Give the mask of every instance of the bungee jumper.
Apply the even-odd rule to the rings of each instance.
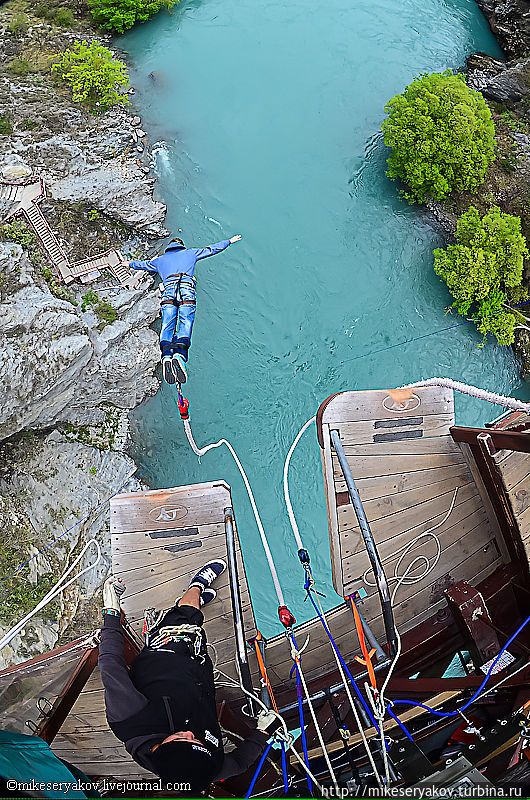
[[[128,667],[125,660],[120,615],[120,598],[126,588],[122,581],[111,577],[105,582],[103,592],[103,625],[99,650],[99,664],[105,692],[105,708],[108,725],[136,762],[168,782],[180,784],[182,790],[196,796],[207,789],[211,782],[243,773],[256,761],[266,748],[268,739],[281,723],[273,712],[262,711],[258,716],[257,727],[244,742],[227,755],[223,750],[222,735],[217,716],[215,698],[214,668],[207,651],[201,607],[215,599],[216,593],[211,585],[226,568],[225,562],[219,559],[208,563],[197,572],[184,595],[166,612],[147,609],[145,627],[145,646]]]
[[[143,270],[160,275],[164,287],[161,300],[162,324],[160,338],[163,378],[170,384],[184,384],[188,378],[186,369],[196,306],[196,289],[195,266],[197,261],[219,253],[226,249],[229,245],[241,240],[241,235],[236,235],[204,248],[186,248],[181,238],[173,238],[163,254],[153,259],[144,261],[134,260],[120,262],[125,266],[135,270]]]

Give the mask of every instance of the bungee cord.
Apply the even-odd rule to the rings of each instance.
[[[280,607],[284,607],[285,603],[283,593],[272,554],[249,480],[236,452],[228,440],[221,438],[218,442],[207,445],[200,449],[195,442],[191,429],[189,417],[187,419],[183,418],[184,429],[189,443],[194,453],[199,457],[204,455],[211,450],[225,445],[231,454],[242,477],[247,491],[269,567]]]

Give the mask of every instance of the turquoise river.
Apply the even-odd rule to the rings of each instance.
[[[296,433],[329,394],[344,389],[387,387],[435,375],[449,376],[505,393],[528,397],[513,353],[492,343],[479,349],[480,338],[470,325],[371,355],[372,351],[454,324],[458,319],[443,314],[450,297],[432,271],[432,249],[443,241],[424,213],[400,200],[397,187],[385,177],[385,149],[379,131],[386,101],[421,72],[464,67],[466,55],[477,50],[500,53],[474,0],[330,0],[324,6],[315,0],[183,0],[171,14],[164,13],[119,40],[129,57],[137,107],[156,151],[157,191],[168,206],[167,227],[195,247],[241,232],[243,241],[198,265],[198,305],[186,392],[191,404],[193,430],[199,446],[228,437],[245,465],[272,545],[288,604],[299,618],[310,616],[302,587],[303,578],[283,501],[282,471],[285,455]],[[258,623],[266,636],[279,631],[273,587],[243,483],[226,448],[205,455],[200,465],[189,449],[174,403],[174,390],[166,386],[134,413],[134,457],[144,465],[153,464],[147,479],[156,488],[223,478],[230,483]],[[302,534],[329,607],[339,601],[331,586],[319,451],[313,430],[307,432],[294,456],[291,477],[293,502]],[[458,397],[457,420],[475,425],[497,416],[500,410]]]

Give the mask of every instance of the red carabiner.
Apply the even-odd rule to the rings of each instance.
[[[189,419],[189,412],[188,414],[189,406],[189,400],[184,397],[179,395],[178,400],[177,398],[177,403],[181,418],[183,421]]]

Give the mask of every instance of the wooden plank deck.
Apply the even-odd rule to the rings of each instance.
[[[196,571],[208,561],[218,557],[228,560],[223,510],[232,504],[229,486],[222,481],[168,489],[117,495],[111,502],[111,524],[113,573],[124,580],[127,588],[121,601],[130,625],[140,634],[145,608],[167,609],[183,594]],[[133,781],[154,779],[153,775],[137,765],[106,724],[104,694],[100,673],[96,667],[51,746],[55,753],[79,767],[90,777],[109,777]],[[237,677],[235,661],[236,649],[228,569],[216,583],[217,598],[204,609],[206,631],[209,642],[214,646],[218,667],[231,676]],[[238,571],[246,638],[255,637],[256,629],[239,542],[235,530]]]
[[[123,579],[127,587],[121,601],[127,617],[133,628],[140,632],[145,608],[167,609],[186,591],[189,581],[201,566],[215,558],[228,559],[224,523],[224,509],[232,505],[230,489],[226,483],[221,481],[167,489],[118,495],[111,502],[111,522],[113,574]],[[217,665],[226,673],[236,677],[234,660],[235,642],[228,570],[215,583],[217,598],[204,609],[206,634],[217,652]],[[240,589],[246,637],[250,638],[256,634],[256,628],[239,541],[236,530],[236,548]]]
[[[514,516],[519,526],[520,533],[525,549],[527,557],[530,563],[530,454],[516,451],[501,450],[494,455],[497,469],[503,481]]]
[[[362,589],[367,593],[360,610],[382,638],[379,600],[356,515],[351,505],[340,465],[330,441],[330,430],[338,431],[392,590],[395,585],[394,571],[405,548],[415,537],[442,522],[454,502],[454,507],[444,524],[436,530],[443,553],[434,569],[419,583],[401,586],[396,596],[395,619],[401,633],[406,632],[445,606],[444,589],[460,579],[474,584],[485,578],[506,560],[506,552],[496,527],[492,525],[463,452],[449,434],[454,421],[453,392],[436,387],[414,389],[411,398],[400,406],[387,391],[342,392],[325,401],[317,415],[325,486],[333,581],[337,592],[341,597]],[[417,555],[425,555],[433,563],[436,552],[434,539],[428,536],[414,545],[401,568],[400,574]]]

